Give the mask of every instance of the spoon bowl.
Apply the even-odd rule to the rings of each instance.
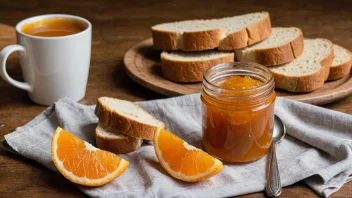
[[[274,143],[278,143],[285,137],[286,133],[286,129],[281,120],[276,114],[274,117],[274,124],[273,137],[273,141]]]

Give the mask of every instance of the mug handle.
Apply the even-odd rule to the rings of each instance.
[[[18,88],[23,89],[27,91],[32,92],[33,91],[33,87],[28,83],[26,82],[22,82],[15,80],[9,76],[6,70],[6,61],[8,57],[11,53],[15,51],[18,51],[23,52],[19,55],[25,56],[26,52],[25,48],[21,45],[15,44],[11,45],[10,45],[2,49],[0,53],[0,62],[1,66],[0,70],[0,74],[3,79],[10,84]]]

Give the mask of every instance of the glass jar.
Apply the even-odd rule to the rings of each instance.
[[[276,99],[276,95],[274,89],[274,80],[272,74],[269,69],[264,66],[254,63],[231,62],[217,65],[207,70],[204,74],[201,98],[202,102],[202,128],[203,132],[202,141],[204,146],[208,153],[226,162],[247,162],[257,160],[266,154],[271,146],[274,123],[274,103]],[[239,76],[243,77],[247,76],[254,80],[259,81],[261,85],[253,88],[236,89],[222,88],[221,86],[224,81],[233,76]]]

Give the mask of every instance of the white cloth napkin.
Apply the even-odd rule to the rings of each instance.
[[[352,168],[352,116],[311,105],[285,99],[278,97],[275,106],[275,112],[283,121],[286,126],[288,134],[285,138],[277,147],[277,156],[283,186],[287,186],[303,180],[318,194],[326,197],[335,192],[345,183],[351,180]],[[187,183],[174,179],[163,170],[155,155],[153,147],[150,142],[145,144],[136,152],[120,156],[129,161],[130,165],[124,173],[112,182],[100,187],[91,187],[77,186],[86,194],[93,197],[212,197],[227,197],[262,191],[264,191],[266,181],[265,177],[266,157],[251,163],[241,164],[225,164],[224,169],[212,178],[196,183]],[[58,125],[86,141],[95,144],[94,130],[97,123],[97,119],[93,112],[94,107],[81,105],[68,99],[62,99],[25,125],[6,135],[5,138],[10,146],[22,156],[35,160],[52,170],[57,171],[51,159],[51,140],[53,132]],[[196,147],[201,148],[201,121],[200,98],[199,94],[137,103],[166,124],[166,128]]]

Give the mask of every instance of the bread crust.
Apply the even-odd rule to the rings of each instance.
[[[330,69],[334,56],[334,52],[332,43],[329,40],[325,39],[324,40],[328,41],[331,45],[331,50],[329,54],[321,60],[320,61],[321,69],[318,71],[314,73],[309,75],[296,77],[294,76],[286,76],[282,74],[278,73],[272,72],[274,76],[275,82],[275,87],[278,88],[293,92],[310,92],[319,88],[323,86],[329,75]]]
[[[348,50],[340,46],[338,46],[342,48],[349,54],[350,58],[350,59],[345,62],[335,66],[331,67],[330,68],[330,73],[328,77],[328,80],[336,80],[342,78],[347,75],[351,72],[352,58],[352,53]]]
[[[179,35],[175,32],[162,31],[157,29],[154,26],[151,28],[153,39],[155,49],[168,50],[199,51],[213,49],[218,47],[221,50],[232,50],[242,48],[252,44],[256,43],[265,39],[269,37],[271,33],[271,27],[270,16],[268,12],[262,12],[268,14],[262,20],[243,29],[232,33],[228,35],[223,39],[224,30],[220,28],[218,29],[209,30],[196,32],[185,32],[181,35]]]
[[[215,29],[213,30],[202,31],[196,32],[184,32],[182,36],[182,45],[181,47],[183,51],[200,51],[217,48],[220,45],[222,34],[224,34],[224,30],[220,29]]]
[[[275,66],[291,62],[292,61],[303,53],[304,45],[304,39],[303,34],[301,30],[299,30],[300,32],[299,36],[290,42],[280,46],[271,48],[263,49],[256,49],[246,52],[241,51],[243,50],[236,50],[236,58],[240,61],[250,62],[254,62],[267,66]]]
[[[219,50],[231,50],[243,48],[256,43],[263,40],[267,38],[271,35],[271,25],[270,16],[268,12],[264,12],[268,14],[267,15],[264,19],[241,30],[233,33],[229,35],[222,41],[220,47],[219,45]]]
[[[248,43],[248,36],[247,31],[246,29],[242,29],[229,35],[221,41],[221,43],[219,47],[219,50],[228,50],[239,49],[248,46],[247,41]]]
[[[138,121],[127,117],[115,111],[111,111],[108,107],[103,104],[102,99],[105,97],[98,98],[97,104],[95,110],[95,115],[99,118],[99,122],[111,132],[116,133],[120,133],[131,137],[140,138],[147,140],[153,140],[155,131],[157,131],[159,127],[144,123]],[[161,125],[160,127],[163,128],[165,126],[163,122],[159,121]],[[148,112],[138,106],[142,111]]]
[[[191,61],[186,61],[170,60],[165,57],[163,53],[161,55],[161,66],[163,75],[166,79],[177,82],[201,82],[203,78],[203,73],[209,68],[218,64],[228,62],[233,62],[234,60],[234,53],[229,54],[229,55],[214,59],[209,60]]]
[[[138,138],[130,137],[126,136],[122,137],[114,137],[106,136],[102,135],[99,131],[99,127],[97,127],[95,132],[96,140],[96,145],[97,145],[99,149],[106,150],[117,154],[121,154],[133,152],[137,150],[141,145],[143,141],[142,139]]]
[[[177,33],[173,32],[169,32],[157,30],[152,28],[152,36],[153,40],[154,48],[159,49],[171,50],[175,50],[179,48],[178,43],[178,37]]]

